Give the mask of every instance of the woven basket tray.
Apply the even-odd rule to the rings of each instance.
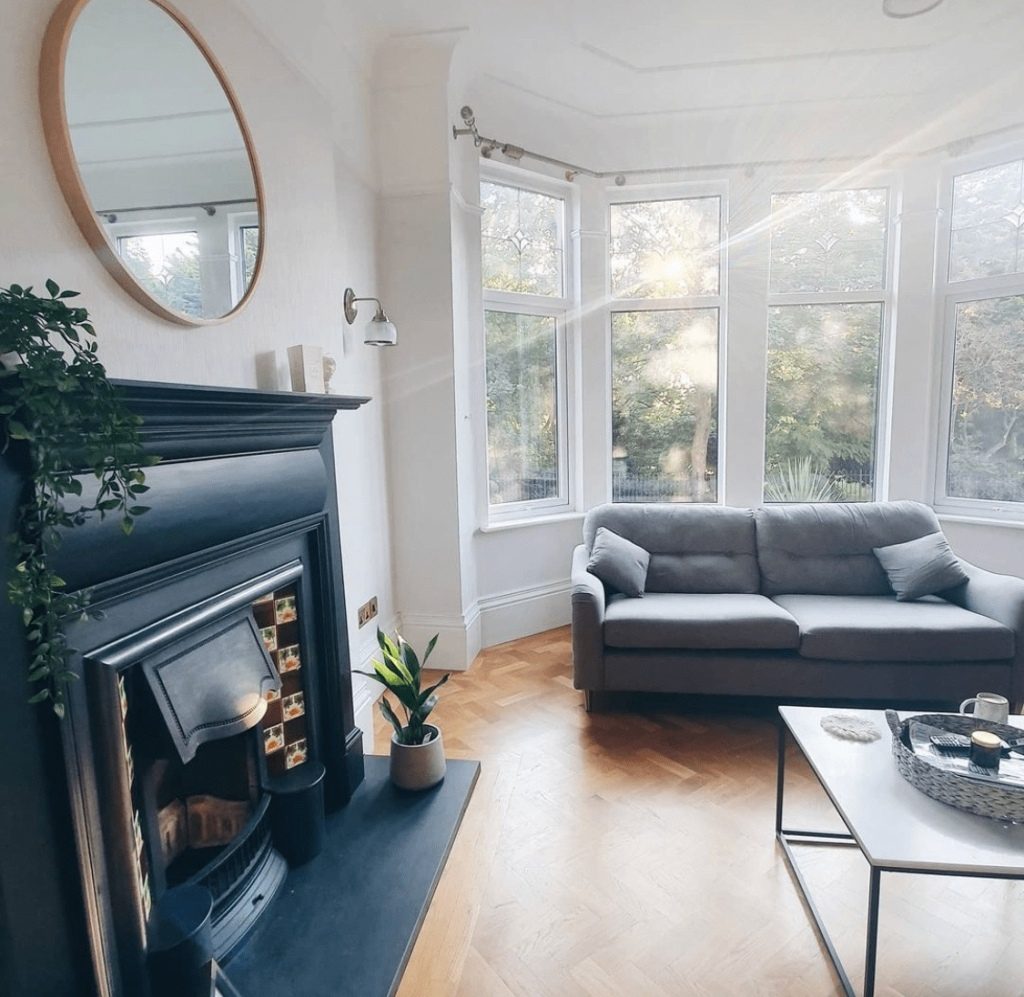
[[[893,752],[899,772],[913,786],[936,800],[980,816],[1007,822],[1024,823],[1024,787],[1006,784],[988,783],[936,766],[917,754],[908,746],[909,738],[908,725],[911,720],[967,736],[979,729],[991,731],[1004,739],[1013,739],[1022,736],[1021,729],[968,716],[944,714],[919,714],[901,722],[894,710],[886,710],[886,718],[893,735]]]

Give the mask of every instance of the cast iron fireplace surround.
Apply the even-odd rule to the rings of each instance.
[[[262,645],[252,606],[291,584],[287,613],[300,606],[304,692],[291,698],[292,716],[302,711],[301,748],[289,753],[288,766],[309,760],[325,766],[328,810],[342,807],[363,777],[362,744],[353,716],[331,424],[337,409],[356,409],[369,399],[119,382],[132,409],[142,416],[144,447],[163,461],[148,472],[150,512],[139,519],[132,537],[123,537],[117,522],[96,520],[68,535],[60,551],[58,571],[72,590],[91,588],[103,617],[69,624],[69,643],[78,650],[66,721],[26,704],[26,650],[19,618],[6,599],[0,610],[0,639],[5,652],[0,682],[6,717],[0,726],[4,768],[0,814],[0,994],[146,994],[145,935],[137,877],[124,868],[132,839],[131,808],[118,767],[126,757],[126,676],[146,674],[178,755],[184,763],[199,750],[213,724],[255,758],[279,731],[242,717],[262,701],[227,719],[204,712],[203,697],[188,697],[189,684],[201,669],[207,637],[249,647],[248,673],[229,674],[211,697],[230,705],[238,687],[278,700],[280,684]],[[25,483],[23,456],[14,451],[0,460],[0,509],[5,533],[13,531]],[[266,884],[284,867],[269,859],[269,839],[250,846]],[[182,655],[175,642],[191,633],[198,652],[173,672],[161,668]],[[258,829],[266,804],[256,800],[247,829]],[[10,566],[5,546],[0,559],[4,578]]]

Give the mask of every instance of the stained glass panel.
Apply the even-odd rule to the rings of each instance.
[[[888,190],[880,188],[782,193],[772,195],[771,233],[770,292],[775,293],[813,292],[828,293],[884,288],[888,218]]]
[[[536,192],[491,182],[481,182],[481,223],[483,284],[486,289],[560,297],[563,293],[563,247],[564,203],[561,199]]]

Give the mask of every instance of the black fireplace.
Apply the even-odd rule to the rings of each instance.
[[[64,540],[58,570],[72,589],[90,588],[100,616],[68,624],[80,681],[72,685],[66,721],[25,705],[25,650],[19,622],[6,604],[0,621],[7,661],[0,680],[8,719],[3,728],[5,771],[0,827],[0,993],[148,995],[154,934],[162,904],[183,888],[202,887],[212,897],[211,936],[214,957],[229,964],[287,882],[287,875],[316,852],[318,830],[313,819],[323,793],[329,810],[343,806],[363,776],[362,746],[352,707],[331,426],[336,410],[357,408],[367,399],[131,383],[120,385],[133,409],[142,416],[145,448],[162,459],[149,473],[151,511],[139,519],[133,536],[123,537],[116,522],[93,521]],[[0,467],[0,499],[8,533],[25,483],[14,452]]]

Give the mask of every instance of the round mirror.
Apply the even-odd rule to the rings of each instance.
[[[236,99],[218,64],[188,22],[163,0],[64,0],[53,16],[45,37],[41,70],[41,99],[47,141],[58,178],[80,229],[115,278],[136,299],[166,319],[196,326],[223,319],[245,303],[258,278],[263,244],[262,189],[251,139]]]

